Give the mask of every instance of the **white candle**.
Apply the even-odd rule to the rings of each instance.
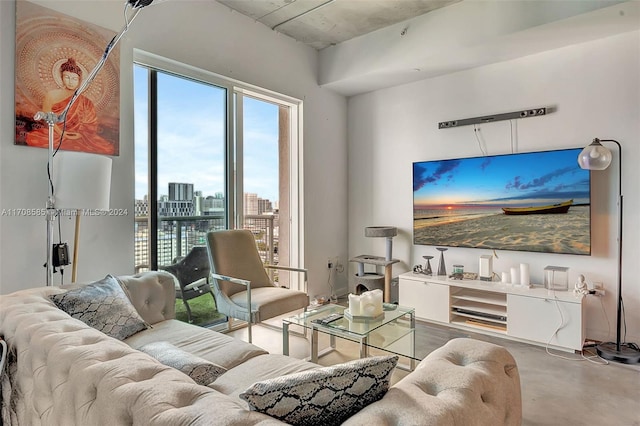
[[[521,263],[520,266],[520,284],[525,286],[529,286],[530,284],[530,277],[529,264],[525,263]]]
[[[517,267],[511,267],[510,271],[511,275],[511,283],[515,285],[518,284],[519,284],[519,272]]]
[[[383,305],[383,294],[382,290],[377,289],[372,291],[372,299],[374,306],[374,311],[373,316],[377,316],[381,314],[382,314],[383,310],[382,303]]]
[[[362,308],[362,315],[367,316],[374,316],[375,307],[374,304],[374,298],[372,293],[370,292],[366,292],[362,294],[361,306]]]
[[[352,315],[357,316],[361,314],[361,297],[353,294],[349,294],[349,311]]]
[[[509,277],[509,273],[507,272],[502,272],[501,277],[501,282],[506,284],[509,283],[510,283]]]

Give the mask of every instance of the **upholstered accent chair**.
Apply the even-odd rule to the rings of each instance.
[[[207,233],[207,245],[211,270],[212,283],[218,311],[226,316],[248,322],[248,341],[252,342],[251,325],[295,310],[306,309],[309,304],[309,297],[307,293],[307,269],[276,265],[264,265],[259,255],[253,234],[248,230],[220,230]],[[266,268],[297,272],[303,275],[304,292],[275,285],[267,273]]]
[[[194,246],[191,250],[185,257],[175,259],[173,265],[163,266],[159,266],[159,269],[167,271],[176,277],[178,282],[175,290],[176,298],[181,299],[186,309],[189,324],[193,322],[191,310],[188,302],[189,300],[209,294],[213,297],[215,303],[215,297],[210,286],[210,268],[208,254],[206,246]]]

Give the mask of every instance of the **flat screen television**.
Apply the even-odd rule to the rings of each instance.
[[[579,167],[576,159],[582,148],[432,161],[413,162],[413,226],[414,244],[449,247],[463,247],[565,254],[591,255],[590,198],[590,172]]]

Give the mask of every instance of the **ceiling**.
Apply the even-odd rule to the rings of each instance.
[[[216,0],[228,7],[296,40],[320,50],[325,48],[432,11],[462,0]]]

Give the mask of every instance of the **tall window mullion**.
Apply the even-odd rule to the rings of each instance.
[[[157,71],[150,69],[149,74],[148,89],[149,93],[148,116],[149,117],[148,130],[149,137],[148,144],[149,171],[148,200],[158,200],[157,179],[158,164],[157,149],[157,140],[158,134],[157,130],[158,120],[157,97]],[[150,266],[151,270],[158,270],[158,257],[156,248],[158,244],[158,217],[154,210],[151,209],[151,203],[149,203],[149,250]]]

